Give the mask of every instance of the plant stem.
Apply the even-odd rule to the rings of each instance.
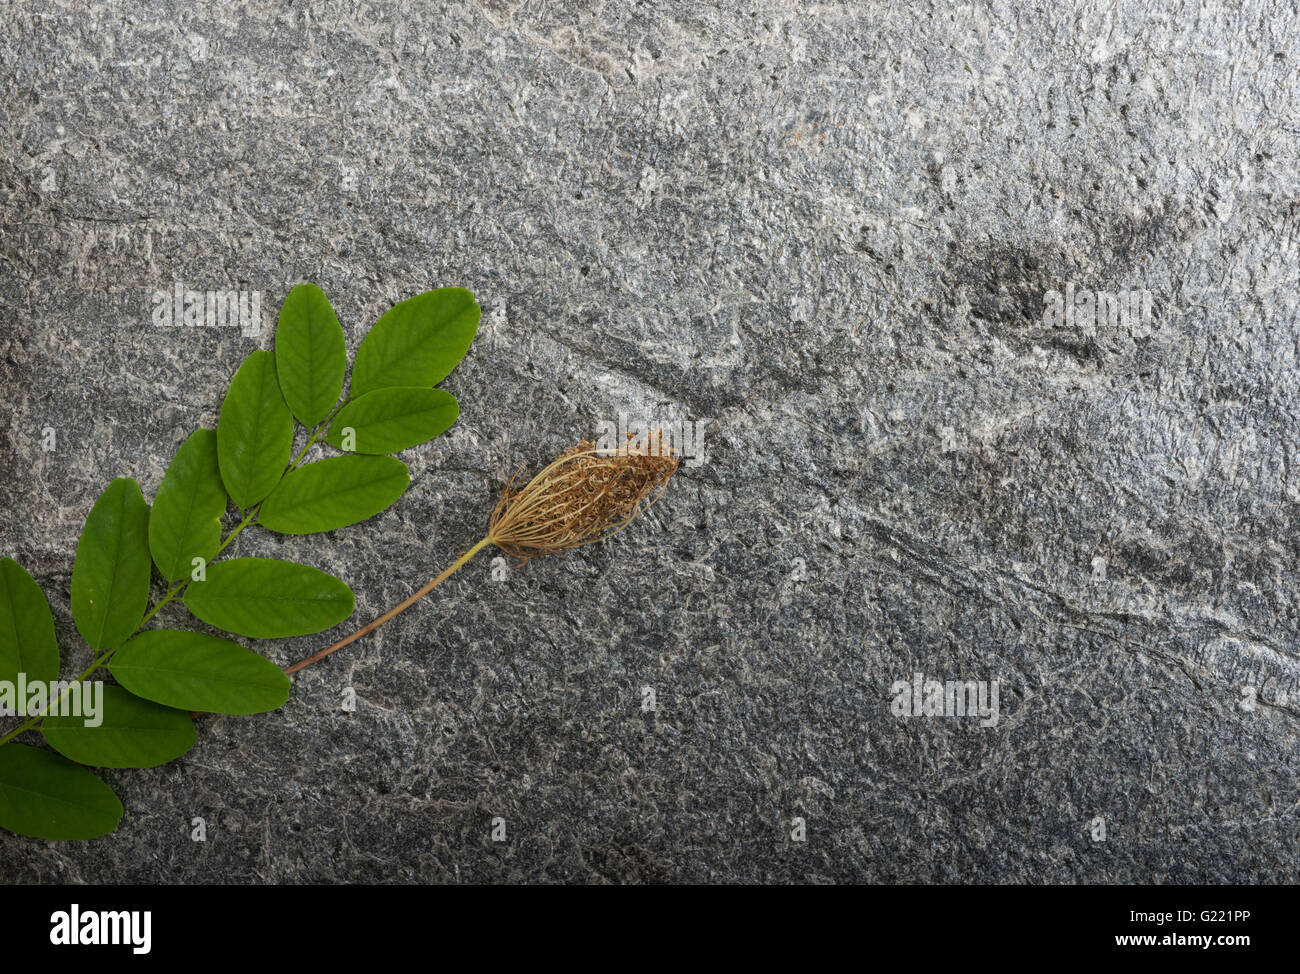
[[[338,404],[328,416],[310,432],[308,440],[300,452],[293,459],[286,470],[286,474],[297,468],[312,445],[320,441],[321,434],[328,430],[329,423],[339,411],[351,402],[351,397]]]
[[[407,599],[392,609],[351,634],[323,650],[292,665],[284,670],[285,674],[292,674],[346,646],[389,621],[429,593],[467,563],[482,549],[494,541],[490,534],[478,542],[435,578]]]
[[[317,441],[317,433],[313,432],[304,446],[297,456],[293,458],[286,471],[286,474],[296,469],[307,452]]]
[[[246,527],[253,522],[260,507],[254,507],[247,512],[236,527],[232,531],[221,543],[213,557],[213,560],[219,556],[231,542],[235,540],[242,531]],[[181,584],[188,584],[188,579]]]

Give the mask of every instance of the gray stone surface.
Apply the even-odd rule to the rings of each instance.
[[[411,592],[481,535],[497,489],[518,465],[536,466],[616,412],[662,408],[709,420],[706,463],[683,471],[655,513],[616,541],[493,579],[485,557],[384,631],[298,677],[289,705],[263,717],[204,719],[197,749],[167,768],[105,773],[128,807],[115,836],[76,845],[0,837],[0,875],[8,882],[654,881],[1157,882],[1295,881],[1300,842],[1297,394],[1297,13],[1281,4],[507,3],[452,4],[240,3],[219,14],[178,4],[38,2],[0,10],[0,378],[9,419],[0,429],[0,550],[31,569],[51,598],[68,670],[88,659],[67,608],[73,552],[84,515],[111,477],[135,476],[151,497],[174,450],[194,427],[213,424],[228,380],[250,349],[270,346],[275,311],[290,285],[309,278],[327,289],[354,346],[390,303],[436,285],[464,284],[484,303],[484,329],[447,387],[463,404],[453,432],[405,455],[415,474],[409,494],[376,520],[312,540],[247,535],[238,551],[302,558],[347,578],[364,622]],[[153,328],[149,295],[174,283],[263,291],[263,333]],[[890,686],[913,675],[1001,682],[1000,723],[893,715]],[[1150,327],[1044,325],[1044,293],[1064,284],[1153,292]],[[281,664],[328,644],[324,636],[262,645]],[[193,817],[207,819],[207,842],[190,841]],[[644,686],[656,689],[658,712],[641,712]]]

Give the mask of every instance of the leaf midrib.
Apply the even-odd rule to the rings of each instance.
[[[122,555],[126,524],[126,510],[130,497],[129,485],[123,485],[119,491],[121,496],[117,521],[117,536],[112,555],[112,562],[108,594],[100,618],[100,625],[96,637],[96,648],[103,642],[104,632],[107,628],[112,607],[116,604],[123,560]]]
[[[72,808],[101,810],[99,806],[94,806],[87,804],[80,805],[61,797],[57,793],[38,791],[32,788],[25,787],[4,779],[0,779],[0,789],[5,789],[16,791],[49,799]]]
[[[367,490],[376,485],[385,485],[391,482],[394,486],[401,479],[396,468],[390,468],[392,472],[366,481],[356,482],[330,491],[320,492],[311,498],[299,501],[294,508],[285,513],[292,513],[299,510],[334,500],[344,496]]]
[[[147,665],[126,663],[117,665],[114,669],[127,672],[133,671],[172,675],[189,675],[191,682],[221,683],[236,686],[270,689],[278,689],[283,686],[279,681],[273,682],[258,682],[250,680],[235,679],[218,675],[210,675],[191,669],[175,669],[154,665]]]

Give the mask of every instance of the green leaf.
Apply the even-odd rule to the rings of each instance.
[[[25,674],[28,682],[49,682],[57,679],[60,666],[59,648],[56,640],[52,615],[46,597],[36,581],[18,562],[6,557],[0,560],[0,680],[16,684],[19,673]]]
[[[286,476],[259,509],[258,523],[267,529],[286,534],[303,534],[332,530],[362,521],[384,510],[397,500],[409,485],[409,470],[403,462],[387,456],[351,455],[327,459],[299,468]]]
[[[221,409],[217,430],[219,467],[226,488],[234,502],[242,509],[247,509],[267,496],[278,482],[289,460],[294,432],[293,419],[280,389],[273,352],[258,350],[250,354],[233,379]]]
[[[348,617],[354,608],[354,596],[349,587],[339,579],[313,567],[274,559],[249,557],[217,562],[208,567],[206,581],[191,583],[186,590],[183,602],[197,618],[218,628],[241,635],[259,638],[276,638],[312,634],[330,628]]]
[[[113,832],[123,815],[122,804],[112,790],[89,770],[55,753],[11,742],[0,747],[0,826],[19,835],[52,840],[90,839]]]
[[[182,445],[166,471],[155,498],[149,524],[149,545],[160,574],[171,583],[186,578],[193,570],[193,558],[213,559],[219,547],[221,536],[221,517],[227,505],[227,497],[218,462],[216,431],[198,428]]]
[[[332,422],[324,440],[339,449],[348,449],[344,442],[343,431],[350,428],[353,432],[351,452],[363,454],[391,454],[433,439],[447,430],[458,417],[458,402],[453,396],[441,390],[423,387],[390,387],[376,390],[359,397],[343,407]]]
[[[462,288],[440,288],[396,304],[376,322],[360,345],[354,363],[351,392],[354,399],[380,388],[400,386],[432,386],[443,380],[466,354],[479,324],[481,311],[472,293]]]
[[[149,508],[137,483],[130,478],[117,478],[99,497],[87,518],[77,549],[71,583],[71,606],[78,630],[93,649],[102,650],[117,646],[139,628],[147,606],[151,568],[148,534]]]
[[[142,632],[115,654],[109,666],[113,676],[132,693],[164,705],[184,710],[231,714],[252,714],[276,709],[289,698],[290,678],[269,660],[231,641],[195,632],[162,629]]]
[[[103,695],[98,716],[102,722],[97,726],[86,726],[86,716],[49,716],[41,723],[41,732],[48,743],[65,756],[81,764],[112,768],[146,768],[164,764],[181,756],[193,747],[196,741],[194,722],[186,711],[174,709],[141,698],[121,687],[101,684]]]
[[[290,291],[281,308],[275,339],[276,366],[283,395],[294,416],[307,427],[314,427],[322,421],[337,402],[342,391],[346,367],[346,345],[344,332],[324,292],[313,283],[301,283]]]

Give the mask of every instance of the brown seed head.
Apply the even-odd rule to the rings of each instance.
[[[516,491],[506,486],[490,521],[489,539],[504,551],[522,559],[563,551],[608,538],[652,505],[677,468],[680,459],[671,452],[658,456],[626,451],[612,452],[597,450],[591,441],[584,441],[564,452],[522,489]]]

